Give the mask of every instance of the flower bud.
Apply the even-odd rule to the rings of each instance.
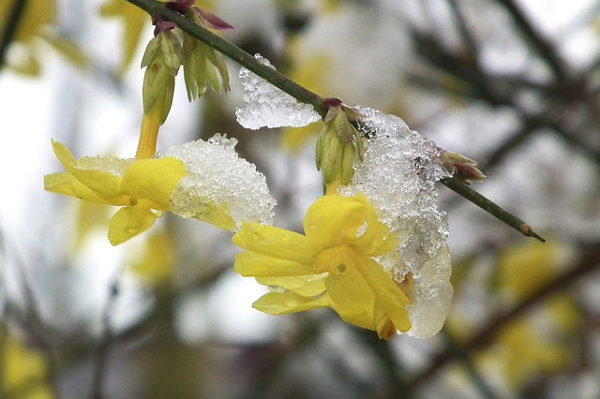
[[[319,134],[315,156],[317,169],[322,171],[323,182],[326,187],[334,188],[341,184],[346,186],[351,182],[354,171],[354,165],[357,159],[361,160],[364,152],[363,139],[361,134],[349,120],[357,120],[358,114],[350,108],[346,106],[337,99],[326,99],[323,104],[329,109],[324,119],[324,126]]]
[[[144,112],[145,114],[149,114],[155,107],[160,107],[160,124],[164,123],[169,112],[172,103],[174,88],[174,78],[178,71],[183,59],[183,53],[178,39],[172,32],[165,30],[159,32],[147,45],[142,61],[142,67],[146,67],[142,91]]]
[[[442,150],[442,154],[440,157],[440,162],[445,168],[467,184],[471,181],[476,181],[483,182],[486,176],[481,170],[477,168],[477,162],[460,154]]]

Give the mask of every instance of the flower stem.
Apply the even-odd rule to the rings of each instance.
[[[294,82],[279,72],[260,63],[252,56],[233,44],[202,27],[195,24],[180,14],[167,8],[165,4],[154,0],[125,0],[144,10],[153,16],[159,16],[174,23],[182,30],[211,47],[222,53],[229,58],[272,84],[301,102],[312,105],[323,118],[327,111],[322,105],[323,98]],[[530,226],[521,220],[457,179],[452,177],[441,181],[444,185],[520,232],[526,236],[535,238],[543,242],[546,241],[535,233]]]
[[[136,155],[137,159],[151,158],[155,155],[158,133],[160,126],[161,110],[161,106],[155,106],[148,114],[144,113],[141,125],[140,133]]]

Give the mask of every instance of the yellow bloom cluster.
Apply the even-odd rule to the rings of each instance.
[[[235,270],[244,276],[254,276],[260,284],[275,288],[252,305],[257,309],[270,314],[284,314],[331,306],[346,322],[377,332],[380,338],[390,339],[398,330],[404,332],[411,327],[406,307],[410,304],[410,282],[397,283],[381,267],[374,258],[395,249],[397,244],[396,238],[385,225],[378,220],[375,210],[364,195],[345,197],[338,194],[331,194],[320,198],[308,209],[304,222],[304,235],[275,227],[252,223],[243,223],[241,231],[232,237],[234,243],[247,251],[236,255]]]

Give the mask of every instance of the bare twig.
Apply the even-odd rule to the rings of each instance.
[[[101,325],[102,323],[101,340],[96,352],[94,371],[91,387],[91,399],[103,399],[103,394],[102,387],[106,370],[108,357],[113,339],[113,335],[111,327],[111,320],[116,300],[119,293],[119,281],[122,269],[119,269],[113,281],[110,285],[109,292],[103,311]]]

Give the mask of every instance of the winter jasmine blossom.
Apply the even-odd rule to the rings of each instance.
[[[406,331],[411,327],[406,307],[409,303],[410,278],[397,283],[385,272],[374,258],[395,249],[397,244],[396,238],[383,223],[378,220],[375,211],[365,196],[344,197],[336,193],[319,198],[307,211],[304,222],[304,234],[255,223],[243,223],[241,231],[234,235],[233,242],[247,251],[237,255],[234,268],[242,275],[256,277],[259,283],[276,288],[253,303],[255,308],[270,314],[284,314],[331,306],[346,322],[377,332],[380,338],[388,339],[395,335],[397,330]]]
[[[244,220],[270,223],[271,210],[275,203],[268,190],[264,176],[258,172],[253,165],[238,157],[233,148],[236,141],[218,135],[206,142],[201,140],[171,147],[164,155],[155,158],[139,159],[124,159],[113,157],[85,157],[76,160],[68,149],[60,143],[53,141],[53,148],[58,159],[67,171],[45,176],[44,182],[46,190],[93,202],[122,207],[112,218],[109,224],[109,241],[115,246],[149,229],[163,211],[170,211],[180,216],[196,218],[230,231],[237,230]]]

